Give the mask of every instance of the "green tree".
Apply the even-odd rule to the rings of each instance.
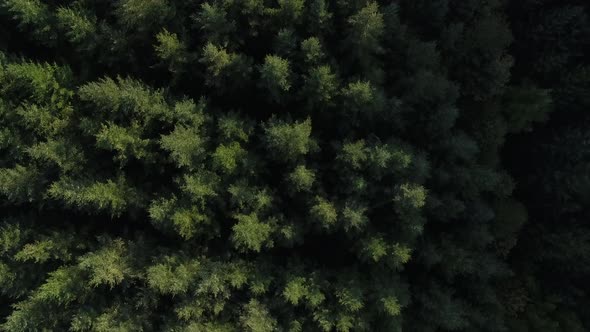
[[[352,0],[212,0],[207,2],[155,0],[77,1],[0,0],[0,330],[13,331],[423,331],[588,331],[588,214],[589,201],[587,108],[589,104],[588,6],[579,1],[531,0],[512,2],[497,0],[370,1]]]

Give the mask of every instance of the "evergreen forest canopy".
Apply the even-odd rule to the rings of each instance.
[[[579,0],[109,0],[0,0],[0,329],[4,331],[173,331],[216,332],[391,331],[424,332],[453,331],[581,332],[590,330],[590,226],[590,2]]]

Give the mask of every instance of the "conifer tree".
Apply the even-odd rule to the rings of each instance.
[[[0,330],[11,331],[422,331],[581,331],[589,328],[585,280],[588,275],[588,182],[587,115],[590,70],[587,63],[588,7],[572,0],[563,6],[552,0],[511,4],[498,0],[435,1],[295,0],[194,1],[146,0],[88,1],[0,0]],[[550,134],[537,149],[520,148],[532,157],[523,175],[503,153],[530,131]],[[520,14],[535,23],[515,23]],[[535,210],[546,200],[557,206]],[[538,131],[543,122],[555,125]],[[560,277],[569,285],[556,285]]]

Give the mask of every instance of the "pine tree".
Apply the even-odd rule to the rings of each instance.
[[[563,5],[551,0],[508,3],[497,0],[434,1],[288,0],[223,0],[203,2],[157,0],[78,1],[0,0],[0,330],[19,331],[427,331],[587,330],[588,229],[583,222],[588,215],[587,115],[583,112],[588,105],[587,6],[572,0]],[[512,153],[524,164],[515,168]],[[522,136],[528,131],[542,143]]]

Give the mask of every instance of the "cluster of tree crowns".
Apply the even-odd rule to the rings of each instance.
[[[590,329],[587,280],[590,276],[590,115],[590,5],[580,0],[219,0],[199,1],[177,0],[0,0],[0,329],[7,331],[190,331],[208,332],[335,331],[458,331],[581,332]]]

